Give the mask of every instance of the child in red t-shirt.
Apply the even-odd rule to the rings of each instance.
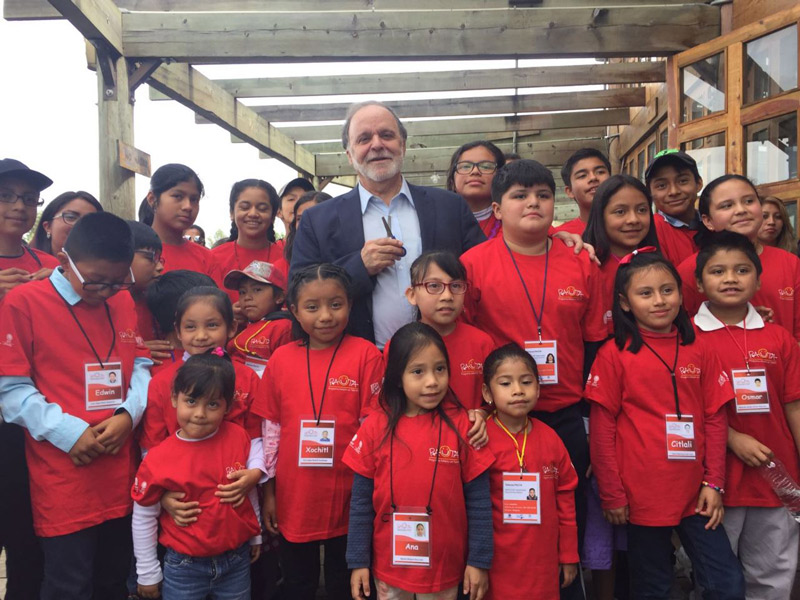
[[[763,220],[763,213],[759,195],[752,182],[742,175],[726,174],[712,181],[703,189],[698,206],[702,221],[698,235],[699,243],[710,233],[726,230],[744,235],[753,243],[764,268],[761,278],[761,286],[751,301],[762,313],[771,316],[771,321],[785,328],[796,340],[800,341],[800,258],[782,249],[761,244],[757,236]],[[690,315],[694,315],[706,297],[698,290],[695,273],[697,255],[693,254],[677,267],[683,281],[684,305]]]
[[[758,289],[761,262],[751,242],[741,235],[730,232],[715,233],[697,256],[697,281],[709,300],[703,304],[694,319],[699,338],[715,349],[734,386],[735,402],[728,404],[728,448],[725,505],[725,530],[745,572],[747,597],[790,598],[797,566],[799,536],[797,524],[757,469],[777,456],[795,480],[800,479],[797,443],[800,437],[800,349],[791,335],[779,326],[764,322],[749,302]]]
[[[240,427],[224,418],[234,401],[234,372],[230,359],[220,353],[193,355],[180,367],[173,382],[171,403],[176,410],[179,429],[159,446],[148,452],[139,468],[131,492],[134,502],[132,529],[138,579],[138,593],[145,598],[158,598],[162,580],[164,598],[203,598],[220,594],[232,598],[250,598],[250,564],[258,559],[260,552],[260,522],[257,494],[251,489],[248,502],[233,504],[221,502],[217,492],[227,481],[230,473],[241,470],[249,463],[250,447],[249,435]],[[179,491],[196,500],[203,513],[202,518],[184,527],[178,526],[167,513],[159,514],[161,497],[168,490]],[[157,553],[158,541],[167,548],[162,575]]]
[[[228,343],[228,351],[235,361],[245,364],[261,377],[270,357],[276,349],[292,340],[290,313],[281,310],[284,301],[287,284],[285,274],[271,263],[254,260],[244,270],[233,270],[227,273],[224,278],[225,287],[230,290],[238,290],[237,302],[240,308],[240,314],[246,318],[248,325]]]
[[[496,459],[490,470],[495,546],[495,555],[489,575],[489,590],[487,600],[526,600],[531,598],[555,600],[559,598],[559,575],[567,588],[577,576],[578,544],[574,493],[578,480],[566,449],[554,431],[542,422],[528,416],[538,400],[539,390],[537,365],[531,356],[516,344],[511,343],[494,351],[485,359],[483,394],[487,402],[496,409],[489,418],[490,435],[488,448]]]
[[[611,166],[607,157],[600,151],[593,148],[582,148],[571,155],[567,160],[561,170],[561,174],[567,196],[575,201],[580,212],[578,217],[555,228],[555,232],[564,231],[582,236],[587,226],[592,205],[600,185],[611,176]]]
[[[263,377],[263,393],[253,405],[253,412],[264,418],[264,439],[267,475],[271,477],[265,486],[263,512],[267,531],[280,536],[280,552],[286,597],[298,600],[313,600],[318,586],[320,565],[320,545],[325,547],[325,584],[329,598],[347,598],[349,591],[348,569],[345,560],[347,513],[353,476],[341,460],[348,443],[373,405],[373,398],[381,386],[383,359],[376,347],[367,340],[345,334],[353,295],[351,280],[344,269],[329,263],[302,268],[294,275],[287,294],[287,303],[296,323],[298,341],[281,346],[270,358]]]
[[[713,349],[697,340],[681,302],[680,279],[673,265],[656,252],[638,251],[622,259],[616,278],[614,307],[615,341],[609,340],[599,351],[586,384],[585,396],[592,402],[590,436],[592,465],[606,518],[614,525],[628,524],[628,557],[632,579],[632,597],[669,598],[672,579],[672,531],[676,529],[693,564],[698,582],[710,597],[744,598],[744,584],[741,567],[720,524],[723,516],[722,496],[725,483],[726,418],[724,408],[734,394]]]
[[[413,598],[456,600],[461,581],[464,594],[472,598],[483,598],[487,588],[487,572],[492,563],[491,507],[488,470],[495,457],[485,448],[477,450],[469,446],[465,437],[470,425],[465,409],[454,399],[448,401],[449,359],[443,340],[429,325],[413,322],[399,329],[392,339],[380,401],[380,409],[371,414],[351,440],[343,461],[355,472],[347,546],[347,562],[352,569],[351,592],[353,598],[371,597],[370,572],[374,575],[378,598],[409,600]]]

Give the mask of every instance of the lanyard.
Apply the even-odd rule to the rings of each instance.
[[[642,340],[644,345],[650,350],[667,369],[670,373],[674,396],[676,410],[676,414],[679,420],[681,419],[681,415],[676,377],[676,370],[679,354],[679,347],[680,337],[678,333],[676,333],[676,339],[675,358],[671,369],[669,366],[659,354],[648,344],[646,340]]]
[[[319,426],[322,415],[326,389],[327,390],[329,375],[337,353],[341,345],[344,338],[344,334],[340,339],[335,348],[324,379],[322,395],[319,409],[319,413],[317,413],[314,396],[311,373],[310,358],[310,344],[307,344],[307,367],[309,390],[311,397],[311,401],[313,414],[316,421],[316,425]]]
[[[44,266],[43,265],[41,261],[34,251],[27,246],[23,245],[24,250],[33,258],[40,268]]]
[[[495,221],[488,235],[487,234],[487,239],[490,240],[496,237],[497,234],[501,225],[501,221],[497,220],[495,220]]]
[[[749,360],[747,352],[747,336],[746,321],[743,321],[744,343],[744,348],[740,345],[733,334],[728,326],[723,323],[723,326],[744,357],[746,367],[748,376],[750,375],[750,371]]]
[[[241,352],[247,354],[257,355],[256,353],[249,350],[247,348],[251,340],[256,336],[263,331],[265,327],[271,323],[271,320],[265,322],[258,330],[249,337],[247,339],[244,344],[244,347],[241,347],[238,343],[238,341],[240,334],[234,338],[234,347]],[[312,399],[313,397],[313,390],[312,392]]]
[[[73,319],[78,326],[88,344],[101,367],[101,368],[105,368],[104,363],[101,359],[88,335],[77,317],[68,301],[59,293],[52,281],[49,281],[58,295],[62,300],[67,308]],[[107,302],[104,302],[107,317],[112,333],[112,341],[105,361],[108,361],[115,347],[116,337],[114,325]]]
[[[543,288],[540,309],[538,314],[534,306],[526,284],[512,252],[504,238],[503,240],[504,244],[507,249],[512,262],[516,270],[528,301],[537,323],[538,339],[542,343],[542,320],[544,312],[546,293],[549,256],[549,247],[546,246]],[[547,243],[549,246],[549,237]]]
[[[432,509],[431,505],[434,488],[435,480],[439,462],[439,457],[441,450],[442,428],[443,417],[439,414],[439,421],[438,438],[436,455],[429,494],[426,506],[426,511],[428,515],[432,515]],[[390,439],[390,501],[393,514],[397,508],[394,499],[393,476],[393,452],[394,432],[392,432]],[[384,523],[387,519],[388,515],[384,515]]]
[[[528,433],[528,424],[526,423],[524,430],[524,434],[522,448],[521,450],[514,434],[511,433],[508,429],[501,421],[495,409],[492,418],[496,423],[511,439],[515,447],[515,452],[519,463],[521,475],[525,470],[525,462],[524,457],[527,443]]]

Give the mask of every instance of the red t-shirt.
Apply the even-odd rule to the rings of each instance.
[[[714,416],[733,396],[733,391],[716,355],[703,341],[697,340],[692,345],[679,345],[676,375],[681,414],[693,416],[695,459],[667,459],[666,415],[677,414],[670,372],[644,344],[637,354],[619,350],[613,341],[607,342],[599,351],[586,384],[585,397],[606,409],[616,420],[616,464],[608,465],[599,463],[595,454],[592,455],[593,469],[598,481],[601,499],[605,508],[613,508],[621,484],[630,509],[630,522],[645,526],[674,526],[684,517],[693,515],[702,480],[724,482],[724,437],[719,448],[706,448],[706,420]],[[671,367],[675,356],[677,329],[668,334],[658,334],[642,331],[643,338]],[[597,435],[598,425],[593,417],[590,429],[592,437]],[[720,473],[714,473],[718,461]]]
[[[178,526],[168,512],[162,510],[159,516],[159,542],[177,552],[195,557],[215,556],[237,548],[261,531],[252,503],[247,500],[235,508],[231,503],[223,503],[214,495],[219,484],[229,484],[228,474],[246,467],[250,449],[249,435],[240,427],[224,420],[214,435],[201,440],[185,440],[174,433],[147,454],[141,463],[131,490],[132,499],[144,507],[158,504],[166,491],[176,491],[185,493],[184,501],[197,501],[202,512],[197,521],[185,527]]]
[[[608,335],[614,335],[614,327],[612,315],[613,302],[614,298],[614,284],[620,261],[616,256],[610,254],[600,268],[600,275],[602,279],[603,295],[603,320],[607,327]]]
[[[179,245],[168,244],[162,241],[162,256],[164,259],[164,272],[179,270],[189,270],[208,275],[214,278],[215,273],[211,256],[211,252],[205,247],[193,242],[185,241]]]
[[[750,301],[753,306],[766,306],[774,311],[773,322],[785,328],[795,339],[800,341],[800,307],[797,300],[800,296],[796,291],[800,291],[800,258],[784,250],[764,245],[760,258],[763,268],[760,280],[761,286]],[[677,267],[682,280],[683,303],[690,316],[695,315],[706,296],[697,290],[695,272],[697,254],[693,254]]]
[[[715,349],[724,368],[730,378],[732,369],[747,369],[742,350],[748,352],[750,369],[766,370],[766,382],[770,405],[770,413],[737,413],[735,401],[727,405],[728,424],[733,430],[750,435],[771,449],[782,462],[795,480],[800,480],[800,463],[797,449],[786,419],[785,404],[800,400],[800,349],[795,341],[783,328],[767,322],[763,328],[747,329],[745,347],[745,330],[739,327],[729,327],[705,332],[696,327],[698,337]],[[753,468],[746,465],[729,449],[726,464],[726,494],[722,497],[726,506],[778,507],[783,505],[767,481]]]
[[[564,231],[582,236],[585,231],[586,225],[579,217],[566,222],[559,226],[554,228],[553,232],[559,232]]]
[[[25,270],[33,274],[43,268],[48,268],[53,269],[59,266],[58,260],[53,256],[37,249],[25,246],[21,255],[16,257],[0,256],[0,271],[12,268],[17,268]]]
[[[689,257],[697,252],[698,248],[694,241],[694,237],[698,231],[683,227],[676,227],[667,222],[662,214],[656,213],[653,218],[661,253],[676,267]]]
[[[495,217],[493,212],[490,212],[489,216],[483,220],[477,222],[487,239],[493,239],[496,237],[502,237],[502,222]]]
[[[276,506],[281,533],[289,542],[300,543],[342,536],[347,533],[352,475],[341,460],[349,441],[358,430],[361,421],[374,406],[374,398],[380,390],[384,370],[382,356],[375,346],[364,339],[346,335],[334,358],[335,345],[325,349],[310,351],[310,367],[315,407],[313,409],[306,366],[307,347],[298,342],[285,345],[275,351],[267,365],[263,378],[265,394],[252,405],[254,413],[281,426],[276,472]],[[300,420],[315,420],[315,414],[325,421],[335,419],[332,467],[299,467]]]
[[[578,479],[565,446],[553,430],[537,419],[530,419],[533,428],[528,433],[524,456],[526,471],[540,474],[539,500],[541,524],[503,524],[503,490],[502,473],[507,472],[518,472],[520,467],[514,443],[491,417],[487,424],[489,436],[488,450],[496,457],[490,471],[494,535],[494,557],[489,575],[490,582],[487,600],[526,600],[530,599],[557,600],[559,596],[559,565],[579,562],[574,490],[577,486]],[[524,432],[514,434],[519,447],[523,448]]]
[[[0,376],[29,377],[49,402],[57,405],[66,413],[95,426],[114,414],[115,408],[87,410],[85,367],[98,361],[77,324],[68,311],[64,300],[56,291],[49,278],[12,289],[5,298],[0,315],[0,339],[5,340],[0,349]],[[26,434],[26,454],[28,464],[35,531],[38,536],[51,537],[69,534],[129,514],[132,506],[129,491],[135,469],[135,457],[129,436],[116,455],[101,455],[85,466],[76,467],[68,454],[45,441],[36,441]],[[127,394],[136,355],[145,353],[137,347],[135,311],[129,293],[118,293],[107,301],[113,328],[109,322],[104,305],[93,306],[81,301],[71,308],[104,363],[122,362],[122,390]],[[107,361],[112,340],[114,345]]]
[[[274,351],[278,348],[292,341],[292,323],[290,319],[276,319],[266,321],[262,320],[250,324],[228,343],[227,349],[233,360],[244,364],[248,359],[256,358],[268,361]]]
[[[224,287],[223,283],[225,275],[232,270],[243,270],[252,262],[256,260],[274,264],[283,257],[283,249],[282,244],[272,243],[266,248],[258,249],[249,249],[241,247],[237,242],[233,241],[222,244],[211,250],[211,261],[214,272],[213,276],[219,288],[227,293],[233,303],[239,302],[238,290],[229,290]]]
[[[393,460],[390,466],[390,440],[385,438],[388,420],[383,410],[373,411],[350,442],[344,455],[344,463],[357,473],[374,481],[373,505],[375,512],[372,551],[372,567],[375,578],[407,591],[418,593],[432,593],[451,588],[462,580],[467,558],[467,522],[463,486],[485,472],[495,459],[486,447],[476,451],[466,443],[466,434],[471,425],[464,410],[453,407],[446,411],[457,430],[458,435],[434,413],[413,417],[401,416],[394,431]],[[431,545],[430,568],[397,567],[392,565],[392,495],[390,487],[390,467],[394,483],[394,502],[398,512],[424,512],[430,494],[441,424],[441,440],[431,502]]]
[[[152,314],[149,309],[145,298],[133,298],[138,330],[141,336],[144,341],[148,341],[158,339],[156,333],[155,322]]]
[[[578,255],[560,241],[554,240],[549,251],[547,285],[542,323],[542,340],[557,340],[558,384],[542,385],[537,410],[552,412],[578,402],[581,396],[583,379],[584,341],[600,341],[607,337],[607,328],[603,321],[604,306],[602,282],[597,265],[590,262],[585,252]],[[470,249],[460,258],[466,268],[471,288],[467,295],[465,317],[468,322],[489,334],[497,347],[513,341],[524,348],[525,341],[538,341],[537,325],[522,284],[503,239],[499,237]],[[541,305],[546,255],[530,256],[514,253],[514,258],[524,279],[534,307],[538,313]]]
[[[147,408],[141,423],[139,441],[141,448],[148,451],[157,446],[179,429],[176,409],[172,404],[172,385],[177,371],[183,363],[183,359],[178,359],[152,377],[149,384]],[[261,421],[251,414],[251,406],[259,394],[260,380],[254,372],[243,364],[233,361],[235,376],[235,386],[233,404],[226,413],[225,420],[232,422],[246,429],[252,439],[261,436]]]

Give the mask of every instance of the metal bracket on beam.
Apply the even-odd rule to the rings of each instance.
[[[317,191],[321,191],[336,177],[332,176],[313,176],[313,182],[314,186]]]
[[[97,46],[97,65],[100,69],[103,82],[103,100],[108,101],[117,100],[116,69],[115,62],[110,53]]]
[[[130,101],[132,105],[135,100],[135,90],[150,77],[155,70],[159,68],[162,63],[162,59],[143,59],[145,60],[129,61],[129,79]]]

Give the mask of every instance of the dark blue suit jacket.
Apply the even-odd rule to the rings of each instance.
[[[352,191],[313,207],[304,212],[292,249],[291,271],[307,266],[324,262],[337,264],[345,268],[353,280],[355,288],[355,299],[350,318],[349,332],[374,342],[374,328],[372,318],[372,294],[376,277],[370,277],[364,265],[360,254],[365,242],[360,201],[358,191],[356,187]],[[423,252],[434,250],[449,250],[458,256],[486,239],[465,201],[456,194],[434,188],[417,186],[408,184],[419,219],[422,248]]]

